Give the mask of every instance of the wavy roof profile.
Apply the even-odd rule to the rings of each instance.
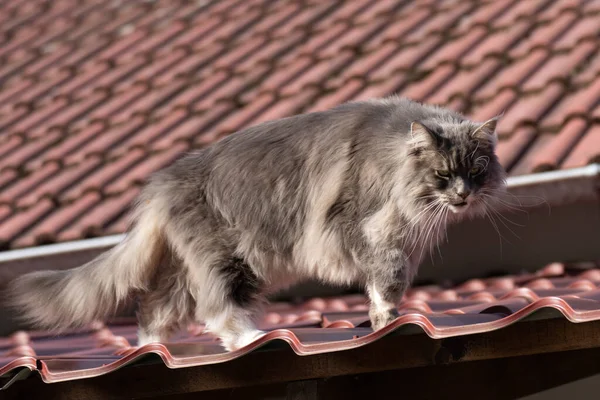
[[[128,208],[146,178],[188,150],[204,146],[236,130],[266,120],[332,107],[340,103],[396,93],[426,102],[444,104],[481,121],[505,111],[500,127],[499,158],[512,175],[580,166],[600,160],[600,51],[599,2],[544,0],[518,1],[335,1],[274,2],[261,0],[120,2],[60,0],[52,1],[14,0],[0,6],[0,248],[16,248],[124,232]]]
[[[332,298],[314,298],[300,304],[276,303],[269,305],[260,326],[270,332],[266,336],[235,352],[225,352],[216,339],[199,325],[190,326],[186,332],[181,332],[168,343],[147,345],[141,348],[136,347],[136,326],[134,320],[123,320],[81,331],[74,331],[60,337],[53,336],[47,332],[30,332],[20,331],[0,340],[0,375],[7,383],[19,372],[38,371],[45,382],[49,383],[93,377],[109,373],[129,364],[142,361],[147,354],[157,354],[170,369],[229,362],[284,340],[297,355],[313,355],[352,349],[369,345],[392,333],[424,333],[435,339],[447,338],[496,331],[550,309],[558,311],[560,316],[573,323],[600,320],[600,265],[586,269],[570,269],[562,264],[552,264],[536,273],[485,279],[473,279],[459,286],[447,289],[437,286],[416,287],[410,290],[398,308],[401,315],[397,320],[378,332],[373,332],[370,326],[366,298],[361,295],[351,295]]]

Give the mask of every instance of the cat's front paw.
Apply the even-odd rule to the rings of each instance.
[[[371,309],[369,313],[372,329],[376,331],[386,326],[395,320],[399,315],[398,311],[394,308],[395,309],[383,310]]]

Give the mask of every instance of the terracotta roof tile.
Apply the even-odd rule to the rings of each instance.
[[[45,181],[34,189],[27,192],[26,196],[21,196],[14,204],[20,208],[28,208],[34,205],[43,197],[55,197],[62,191],[68,188],[99,165],[102,161],[97,157],[91,157],[76,165],[69,166],[61,170]]]
[[[62,241],[75,240],[82,237],[96,236],[110,223],[126,211],[139,193],[140,187],[130,187],[121,192],[112,194],[104,199],[101,203],[93,202],[94,207],[89,207],[84,214],[70,224],[66,229],[58,231],[55,241]],[[91,201],[95,194],[93,193],[86,195]]]
[[[276,302],[268,305],[258,327],[267,330],[268,334],[236,352],[227,353],[219,345],[218,341],[199,324],[192,324],[179,332],[168,342],[136,347],[136,327],[134,319],[122,318],[106,324],[96,323],[91,326],[57,336],[41,331],[19,331],[0,340],[0,376],[9,378],[24,368],[38,372],[46,383],[88,378],[113,372],[127,364],[135,363],[144,355],[155,352],[169,368],[200,366],[229,361],[241,357],[262,347],[275,350],[284,340],[297,355],[321,354],[372,345],[374,341],[395,332],[399,341],[403,333],[422,334],[438,339],[480,334],[503,329],[534,314],[543,319],[542,310],[553,310],[572,323],[583,323],[600,319],[600,269],[592,263],[588,267],[554,263],[534,273],[482,279],[475,278],[456,286],[424,286],[411,288],[397,306],[400,316],[383,330],[373,332],[370,326],[367,299],[361,293],[335,297],[299,299],[293,302]],[[101,221],[109,221],[120,208],[121,199],[111,200],[107,209],[110,215],[102,216]],[[67,236],[81,235],[81,232],[64,231]],[[127,194],[131,199],[135,194],[130,189]],[[122,216],[117,220],[124,225]]]
[[[586,59],[595,53],[597,46],[590,42],[584,42],[569,51],[568,53],[558,54],[553,57],[547,62],[532,76],[522,85],[521,89],[525,91],[531,91],[540,89],[546,86],[549,81],[556,80],[564,81],[569,78],[573,70],[577,70],[580,65],[584,65]]]
[[[565,94],[566,90],[562,83],[558,82],[551,82],[543,88],[541,92],[525,96],[517,103],[507,110],[499,125],[498,129],[499,133],[505,133],[513,131],[517,127],[528,123],[533,124],[542,118],[559,100]]]
[[[593,162],[600,162],[600,125],[596,124],[589,128],[565,160],[562,166],[566,168],[580,167]]]
[[[403,90],[403,94],[411,98],[427,99],[432,94],[450,78],[457,69],[452,65],[446,64],[440,66],[426,76],[426,77],[419,81],[415,81],[411,83]]]
[[[103,155],[107,152],[116,147],[125,140],[130,137],[147,122],[145,117],[141,116],[136,116],[125,123],[118,125],[114,125],[108,126],[102,125],[102,130],[100,130],[98,125],[93,125],[78,132],[80,134],[84,133],[93,139],[86,143],[84,147],[80,150],[69,154],[64,158],[64,162],[69,165],[75,164],[80,162],[87,157],[94,155]]]
[[[6,186],[16,179],[19,175],[15,169],[5,169],[0,172],[0,187],[4,187]],[[9,202],[10,204],[10,199]]]
[[[470,69],[460,69],[453,75],[452,79],[448,79],[447,83],[439,87],[426,101],[439,104],[445,104],[457,97],[468,98],[478,91],[479,87],[486,83],[491,76],[502,67],[502,62],[496,58],[489,58],[483,60],[474,67]]]
[[[538,167],[535,163],[537,155],[545,148],[551,144],[554,139],[554,135],[549,133],[537,133],[534,137],[530,131],[525,131],[529,133],[525,135],[519,140],[527,149],[514,164],[513,169],[517,174],[523,174],[532,171]]]
[[[583,18],[578,19],[575,25],[569,30],[552,45],[557,50],[570,49],[578,43],[586,39],[592,41],[597,40],[598,35],[600,32],[600,27],[598,24],[598,15],[584,15]]]
[[[526,55],[528,51],[537,48],[548,48],[552,46],[552,43],[573,25],[577,18],[576,12],[566,11],[556,15],[545,23],[536,25],[528,37],[518,43],[509,53],[513,57],[518,58]],[[561,2],[554,2],[554,6],[563,4]]]
[[[185,143],[180,142],[175,144],[169,148],[154,154],[152,158],[147,158],[137,165],[120,176],[119,179],[105,187],[104,192],[108,194],[113,194],[122,192],[134,184],[139,184],[144,182],[151,173],[169,164],[189,147]]]
[[[140,161],[147,155],[141,148],[134,148],[127,152],[119,158],[105,162],[104,166],[96,170],[86,177],[84,184],[71,187],[71,188],[60,195],[60,200],[68,203],[84,195],[88,191],[95,191],[102,192],[107,185],[117,179],[127,170]]]
[[[554,168],[570,168],[598,160],[596,125],[600,114],[596,93],[600,74],[598,8],[594,2],[537,0],[524,2],[509,0],[480,2],[384,1],[274,3],[262,1],[184,2],[89,2],[66,1],[35,3],[12,1],[0,9],[0,87],[0,171],[1,201],[17,221],[45,196],[50,196],[48,216],[60,212],[86,193],[99,193],[98,208],[108,199],[138,185],[149,173],[187,148],[202,147],[238,129],[271,118],[332,107],[340,103],[397,93],[460,110],[480,121],[506,111],[500,127],[499,157],[512,175]],[[31,232],[45,219],[43,213],[15,232],[13,247],[39,241]],[[115,220],[86,231],[83,226],[69,232],[108,233],[101,229],[125,226],[124,207]]]
[[[514,131],[511,135],[509,139],[499,142],[497,150],[498,157],[501,162],[512,169],[526,151],[536,137],[536,131],[531,127],[521,127]]]
[[[558,135],[535,155],[533,161],[536,171],[552,170],[557,168],[561,162],[568,154],[580,137],[582,137],[587,127],[587,122],[583,119],[578,118],[576,119],[571,119],[564,127]]]
[[[2,230],[0,233],[0,247],[4,247],[30,226],[34,224],[53,209],[54,205],[49,199],[42,199],[23,212],[13,213],[10,217],[6,218],[2,221]]]
[[[55,241],[56,232],[61,230],[72,221],[83,214],[88,213],[91,208],[100,202],[101,196],[96,192],[89,192],[79,197],[70,204],[66,204],[54,211],[45,218],[35,225],[24,235],[15,242],[18,246],[27,247]]]
[[[543,64],[548,57],[547,49],[535,49],[522,59],[517,60],[510,65],[503,68],[495,75],[491,77],[473,94],[477,101],[483,101],[494,97],[501,89],[510,88],[517,90],[524,81],[530,76],[535,73],[536,69]]]
[[[590,119],[589,116],[600,100],[600,80],[594,80],[594,81],[578,90],[568,94],[561,101],[546,117],[543,126],[558,127],[564,126],[567,120],[574,117],[580,117]]]
[[[29,192],[41,184],[60,170],[60,164],[57,162],[49,162],[31,171],[27,176],[21,176],[20,180],[1,192],[0,197],[0,203],[13,204],[13,199],[18,198]],[[11,172],[15,170],[7,170]]]

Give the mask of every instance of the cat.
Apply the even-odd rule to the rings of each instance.
[[[230,135],[210,146],[184,156],[151,177],[143,189],[133,209],[131,226],[123,242],[79,268],[60,271],[38,271],[22,276],[13,282],[12,298],[26,320],[57,331],[81,325],[107,317],[132,293],[138,293],[138,346],[167,340],[175,330],[192,321],[205,322],[206,330],[218,336],[226,351],[237,350],[265,334],[255,324],[268,295],[309,277],[335,285],[362,284],[370,300],[369,316],[373,330],[381,329],[398,317],[397,305],[414,278],[423,257],[439,242],[449,223],[485,214],[505,187],[506,175],[495,153],[497,117],[479,124],[454,111],[396,96],[357,102],[349,102],[325,111],[303,114],[259,124]]]

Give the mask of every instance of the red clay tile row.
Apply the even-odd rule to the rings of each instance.
[[[89,330],[70,332],[58,337],[45,332],[17,332],[6,338],[0,338],[0,376],[8,378],[21,369],[37,370],[45,382],[57,382],[91,377],[113,372],[149,353],[158,354],[170,369],[205,365],[233,360],[276,341],[285,341],[297,355],[317,354],[351,349],[369,344],[392,332],[423,332],[436,339],[493,331],[527,318],[543,309],[555,309],[571,322],[580,323],[600,319],[600,266],[571,269],[562,264],[552,264],[536,273],[484,279],[473,279],[448,289],[437,286],[424,286],[411,289],[398,306],[400,317],[390,325],[375,333],[370,327],[367,300],[363,295],[350,295],[332,298],[313,298],[300,303],[274,303],[269,305],[260,325],[268,334],[242,349],[229,353],[225,352],[214,337],[204,332],[203,325],[190,325],[187,331],[180,332],[167,343],[147,345],[141,348],[136,347],[136,327],[133,320],[126,319],[106,325],[99,323]]]
[[[160,2],[148,3],[58,2],[36,9],[22,3],[0,10],[0,17],[12,22],[0,26],[0,205],[0,227],[9,226],[2,238],[6,247],[42,243],[64,237],[59,230],[105,234],[126,212],[126,204],[114,221],[90,221],[87,227],[80,225],[88,203],[79,197],[91,192],[99,196],[97,207],[131,189],[136,190],[148,174],[187,149],[204,146],[233,131],[264,120],[332,107],[342,102],[398,93],[428,102],[444,104],[481,120],[505,111],[500,127],[499,157],[512,175],[550,169],[575,167],[599,160],[600,146],[597,135],[600,70],[598,8],[580,1],[462,1],[453,3],[388,1],[272,3],[259,0],[248,2],[230,0],[218,3]],[[44,199],[50,200],[50,208],[43,213],[29,210]],[[47,219],[58,222],[54,233]]]

